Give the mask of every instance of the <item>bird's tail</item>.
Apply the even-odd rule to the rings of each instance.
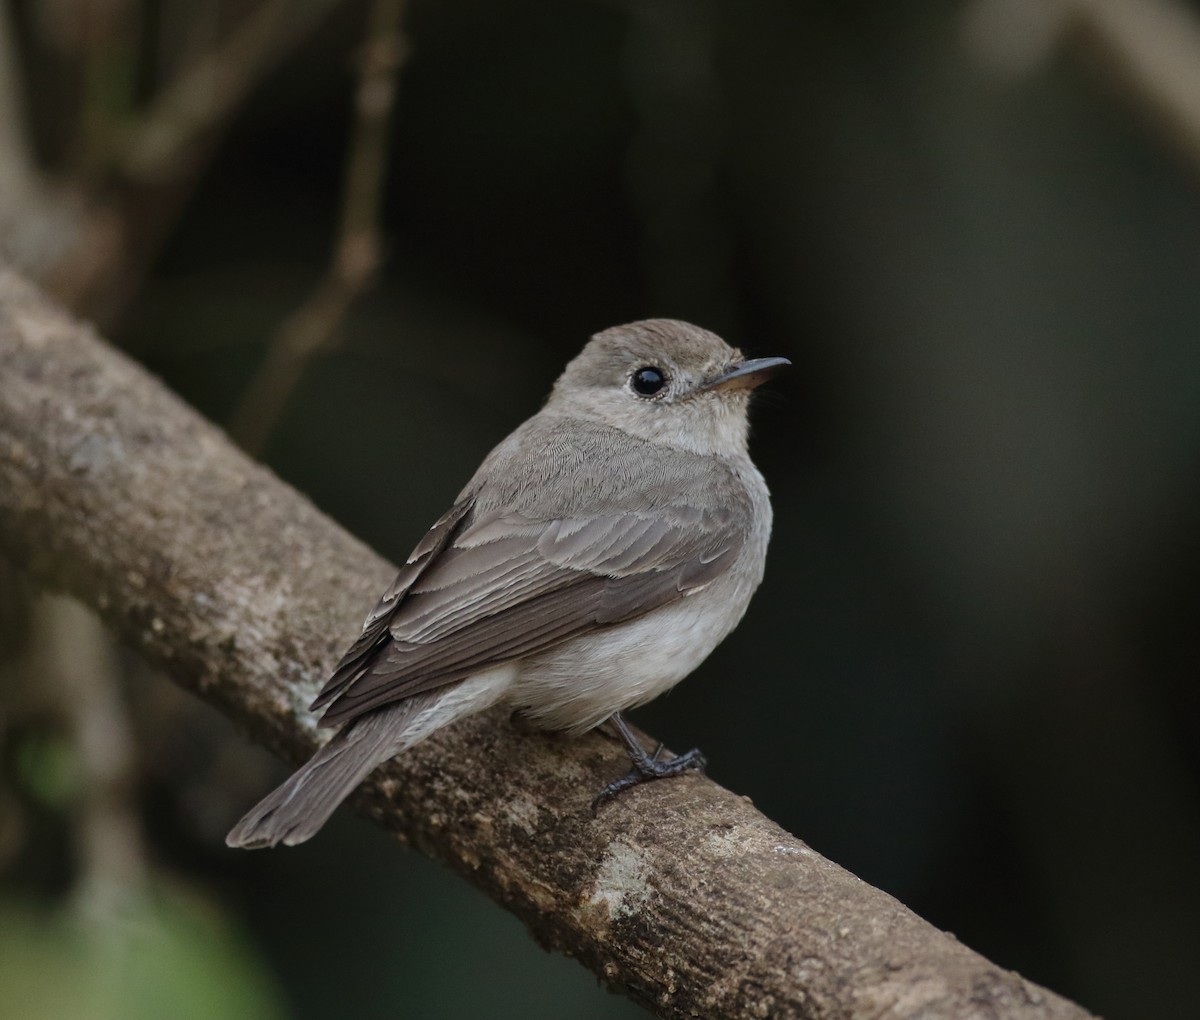
[[[346,725],[297,772],[248,812],[226,836],[227,846],[250,849],[299,844],[309,839],[322,827],[336,808],[376,766],[423,740],[438,729],[463,716],[485,709],[499,700],[516,675],[516,665],[503,664],[446,687],[421,693],[369,712]]]
[[[350,723],[331,738],[309,761],[247,813],[226,836],[227,846],[248,849],[273,847],[279,843],[294,845],[307,841],[321,828],[339,805],[375,767],[413,743],[404,739],[411,722],[437,699],[436,694],[417,696],[378,710]]]

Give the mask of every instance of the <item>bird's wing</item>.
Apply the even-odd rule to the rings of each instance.
[[[428,551],[425,563],[410,562],[365,629],[313,706],[326,709],[321,724],[337,724],[389,703],[451,683],[487,668],[540,652],[579,634],[635,618],[702,588],[729,567],[744,544],[749,513],[742,485],[731,485],[728,470],[713,464],[711,477],[686,471],[687,480],[657,504],[644,500],[647,510],[581,513],[578,494],[552,505],[562,512],[551,516],[536,511],[548,508],[544,499],[515,511],[474,505],[454,519],[455,510],[443,518],[443,537],[427,536]]]
[[[418,544],[390,586],[382,595],[363,623],[361,633],[336,666],[330,679],[310,706],[311,710],[319,710],[335,698],[349,681],[360,673],[390,640],[389,626],[396,611],[411,586],[445,548],[473,507],[473,499],[461,499],[434,524]]]

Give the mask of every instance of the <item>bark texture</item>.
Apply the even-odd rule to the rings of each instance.
[[[593,819],[588,803],[597,788],[626,766],[621,745],[597,733],[571,740],[518,731],[503,713],[488,713],[455,726],[378,770],[353,799],[358,809],[469,880],[523,919],[541,945],[577,958],[607,984],[664,1017],[918,1018],[951,1020],[1085,1018],[1085,1010],[986,960],[820,855],[760,814],[748,801],[697,775],[634,789]],[[100,611],[112,630],[183,685],[217,706],[254,738],[296,763],[311,753],[318,736],[305,706],[394,569],[266,470],[247,459],[223,435],[135,364],[58,310],[16,274],[0,268],[0,549],[43,586],[69,591]]]

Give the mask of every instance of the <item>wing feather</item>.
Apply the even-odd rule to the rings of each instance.
[[[473,507],[474,499],[462,498],[433,525],[415,548],[391,585],[383,594],[364,622],[361,634],[344,654],[323,689],[310,705],[310,710],[316,711],[325,707],[362,674],[372,659],[387,642],[389,623],[407,591],[440,552],[446,547]]]

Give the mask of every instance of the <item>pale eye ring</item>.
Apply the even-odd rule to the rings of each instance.
[[[648,398],[656,396],[663,390],[667,383],[667,377],[665,372],[656,366],[646,365],[635,370],[630,377],[630,387],[637,395]]]

